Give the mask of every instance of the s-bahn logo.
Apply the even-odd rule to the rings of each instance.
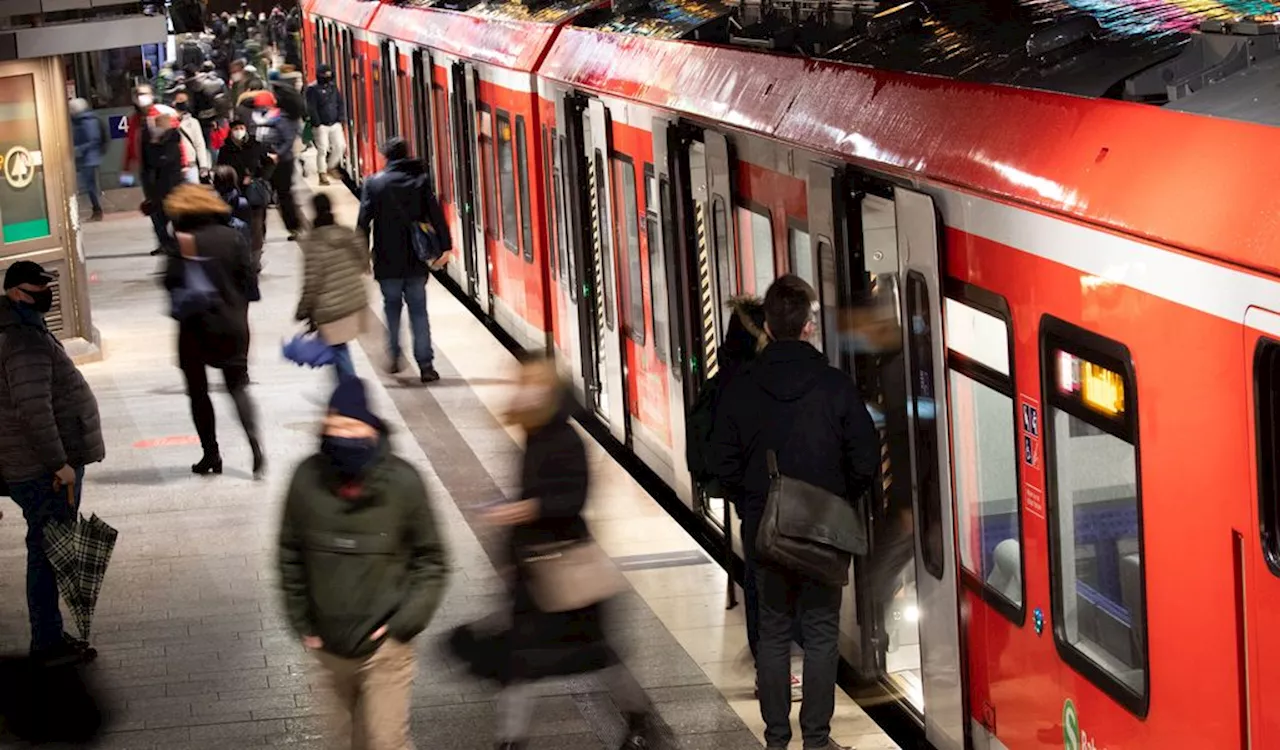
[[[1074,704],[1069,698],[1064,702],[1062,718],[1064,746],[1065,750],[1080,750],[1080,735],[1078,717]]]
[[[24,188],[32,182],[35,174],[35,168],[34,161],[30,152],[22,146],[14,146],[4,155],[3,164],[4,177],[11,186],[16,189]]]

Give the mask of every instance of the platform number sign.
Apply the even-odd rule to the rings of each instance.
[[[1021,405],[1023,428],[1023,447],[1024,461],[1028,466],[1035,467],[1037,459],[1039,443],[1038,412],[1037,406],[1024,401]]]
[[[1067,699],[1064,704],[1062,718],[1064,746],[1065,750],[1080,750],[1080,735],[1078,718],[1073,701]]]
[[[124,139],[128,136],[129,128],[129,120],[128,115],[110,115],[108,121],[111,140]]]

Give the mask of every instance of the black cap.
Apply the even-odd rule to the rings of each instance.
[[[4,282],[4,287],[6,291],[24,284],[31,284],[43,286],[53,281],[54,277],[43,269],[39,264],[31,261],[18,261],[9,266],[5,273]]]

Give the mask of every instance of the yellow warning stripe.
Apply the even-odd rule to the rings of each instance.
[[[598,204],[597,179],[595,167],[588,167],[588,184],[590,195],[593,245],[596,315],[598,331],[600,336],[598,340],[603,340],[606,327],[605,312],[603,264],[600,208]]]
[[[704,204],[700,201],[695,201],[695,213],[698,250],[698,268],[702,307],[702,336],[704,348],[705,378],[709,379],[715,376],[718,371],[718,341],[715,320],[715,301],[712,287]]]

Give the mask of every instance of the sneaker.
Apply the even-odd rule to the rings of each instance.
[[[287,237],[287,241],[294,242],[298,241],[300,237],[300,233],[295,231],[296,232],[290,232]]]
[[[428,365],[424,367],[420,367],[420,377],[421,383],[426,384],[435,382],[440,380],[440,375],[432,366]]]

